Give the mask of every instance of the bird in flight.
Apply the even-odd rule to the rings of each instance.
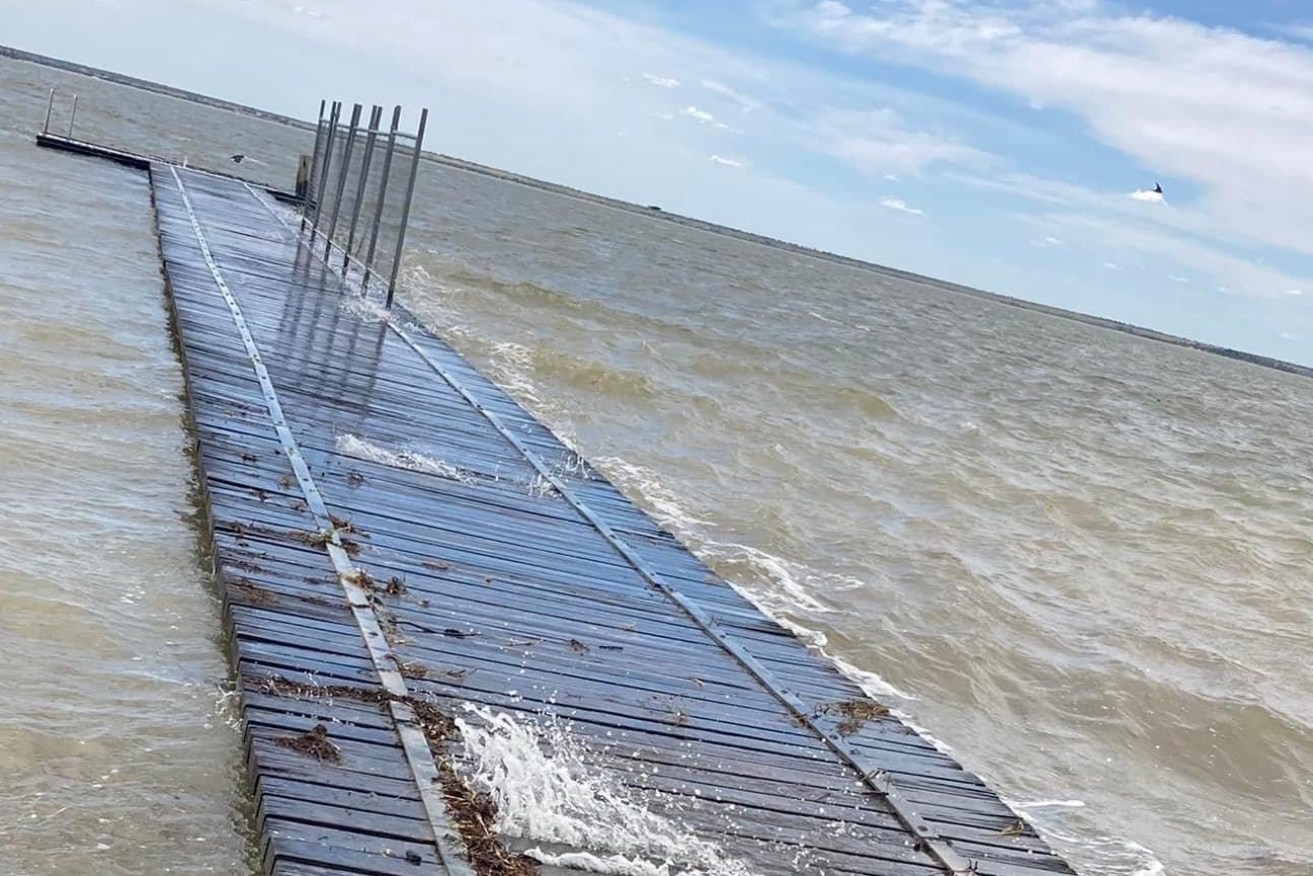
[[[1163,191],[1160,184],[1156,182],[1153,191],[1158,194],[1163,194]]]
[[[240,164],[247,157],[243,154],[239,153],[231,156],[231,160],[235,163]]]

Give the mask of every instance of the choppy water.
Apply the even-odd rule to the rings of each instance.
[[[1313,474],[1313,382],[900,281],[462,172],[427,167],[412,231],[408,302],[759,603],[804,629],[1024,810],[1085,874],[1307,874],[1313,867]],[[225,673],[217,621],[193,528],[178,373],[166,335],[144,183],[129,173],[34,150],[27,141],[55,72],[0,61],[0,175],[6,188],[0,227],[0,459],[0,656],[24,671],[2,675],[0,856],[17,854],[15,872],[239,869],[244,866],[236,740],[214,703]],[[306,134],[100,83],[80,83],[79,128],[86,136],[217,165],[235,150],[257,157],[242,171],[285,183]]]

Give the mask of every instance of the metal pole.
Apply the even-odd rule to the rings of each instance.
[[[73,101],[68,128],[68,139],[72,139],[73,130],[78,101],[78,95],[75,93],[73,97]]]
[[[307,216],[313,202],[317,195],[314,188],[317,167],[320,160],[319,155],[324,135],[326,100],[321,100],[317,123],[314,147],[311,156],[311,163],[306,190],[301,206],[301,216],[300,231],[304,233],[307,221]]]
[[[332,152],[340,114],[341,105],[340,101],[333,101],[326,137],[323,165],[321,171],[321,178],[316,188],[317,196],[312,223],[312,239],[318,232],[323,202],[323,194],[326,188],[331,164]]]
[[[350,162],[362,110],[362,105],[358,103],[354,105],[346,142],[344,148],[342,167],[337,179],[336,192],[327,235],[324,258],[328,259],[331,252],[332,240],[335,233],[343,194],[345,189],[346,178],[350,171]]]
[[[394,260],[390,278],[385,306],[391,308],[395,292],[396,280],[399,270],[413,196],[426,125],[428,111],[425,107],[421,112],[419,126],[415,138],[414,149],[406,195],[401,218]]]
[[[360,177],[352,213],[350,228],[343,258],[342,269],[345,277],[349,260],[355,241],[357,226],[367,186],[372,154],[377,136],[382,113],[382,107],[374,104],[371,113]]]
[[[53,87],[50,92],[45,120],[43,126],[42,134],[48,134],[50,121],[53,107],[53,102],[56,91]]]
[[[365,259],[366,271],[365,283],[367,292],[368,281],[373,269],[375,252],[382,216],[385,204],[393,155],[401,116],[401,108],[398,104],[394,109],[386,150],[386,154],[379,187],[380,194],[375,210],[372,229]]]

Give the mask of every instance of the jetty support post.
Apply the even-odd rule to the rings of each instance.
[[[312,245],[316,235],[319,231],[323,201],[329,178],[330,169],[333,163],[332,156],[340,115],[341,101],[333,101],[325,135],[325,144],[320,178],[316,186],[316,199],[312,223]]]
[[[78,95],[74,92],[71,111],[68,126],[68,131],[67,135],[68,139],[72,139],[75,119],[78,103]]]
[[[365,292],[368,293],[368,283],[373,271],[377,241],[382,220],[401,115],[401,105],[395,105],[385,152],[379,187],[379,195],[375,208],[371,231],[365,259],[366,272],[365,285]]]
[[[43,135],[49,133],[49,128],[53,107],[53,103],[56,92],[56,88],[51,88],[50,91],[45,119],[42,131]]]
[[[372,107],[355,200],[353,206],[349,231],[342,262],[342,272],[345,277],[355,243],[357,228],[368,185],[372,156],[379,129],[383,108],[379,104]]]
[[[320,154],[324,137],[326,100],[321,99],[317,122],[315,140],[308,167],[305,168],[304,189],[302,189],[302,182],[301,165],[298,165],[297,184],[297,194],[301,200],[301,216],[300,231],[304,233],[309,213],[312,207],[312,200],[319,196],[314,187],[318,166],[321,161]]]
[[[350,171],[351,155],[358,132],[361,113],[363,108],[360,103],[354,104],[346,140],[344,146],[341,167],[337,174],[334,200],[327,230],[324,258],[329,259],[340,211],[341,201],[345,190],[346,180]]]
[[[414,139],[413,152],[408,183],[399,226],[394,260],[393,261],[385,306],[389,309],[393,302],[397,276],[399,271],[416,181],[419,163],[421,155],[428,113],[428,108],[422,108],[418,129]]]

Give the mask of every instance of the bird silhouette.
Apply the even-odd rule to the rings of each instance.
[[[235,163],[240,164],[247,157],[243,154],[239,153],[231,156],[231,160]]]
[[[1156,182],[1153,190],[1155,193],[1162,194],[1163,192],[1160,184]]]

